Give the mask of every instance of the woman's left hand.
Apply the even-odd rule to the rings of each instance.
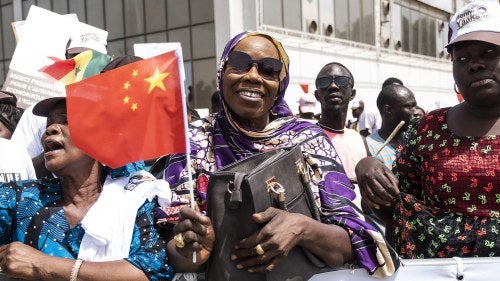
[[[0,246],[0,265],[2,272],[8,275],[28,280],[41,280],[40,272],[46,271],[44,263],[49,257],[41,252],[32,247],[19,242],[12,242],[12,243]]]
[[[260,224],[265,224],[262,228],[247,238],[242,240],[236,245],[236,249],[231,255],[231,259],[237,261],[237,269],[245,269],[251,272],[265,273],[270,271],[285,257],[286,257],[292,248],[299,244],[303,233],[304,219],[310,219],[302,214],[291,213],[271,207],[261,213],[257,213],[253,215],[253,220]]]

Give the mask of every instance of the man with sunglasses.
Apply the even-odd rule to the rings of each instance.
[[[337,62],[333,62],[325,65],[317,75],[315,95],[321,106],[321,117],[317,124],[322,128],[324,132],[331,140],[339,156],[347,174],[353,183],[356,183],[355,167],[360,160],[367,156],[367,147],[363,137],[356,131],[345,126],[350,101],[352,101],[356,94],[354,87],[354,80],[350,71],[343,65]],[[357,194],[355,203],[359,206],[360,195],[358,187],[355,190]]]

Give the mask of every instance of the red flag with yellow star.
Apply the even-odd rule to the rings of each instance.
[[[112,168],[116,168],[131,162],[156,158],[165,154],[186,152],[186,142],[184,128],[183,100],[182,95],[178,59],[174,51],[161,55],[126,65],[89,78],[77,83],[66,86],[68,120],[71,137],[74,144],[87,154],[102,163]]]

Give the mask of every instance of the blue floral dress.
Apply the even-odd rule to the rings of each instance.
[[[84,229],[78,224],[71,228],[66,219],[63,207],[61,203],[61,187],[59,179],[42,179],[38,180],[23,181],[0,184],[0,246],[15,241],[22,242],[35,248],[46,254],[65,258],[76,259],[78,255],[82,239],[85,233]],[[173,268],[168,264],[166,248],[166,242],[158,233],[154,227],[153,211],[158,205],[156,201],[151,202],[147,200],[138,210],[133,232],[129,256],[125,259],[144,272],[150,280],[171,280],[174,274]]]

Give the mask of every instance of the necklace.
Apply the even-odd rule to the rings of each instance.
[[[322,128],[334,133],[344,133],[344,129],[334,129],[325,125],[322,125],[324,124],[318,122],[317,124]]]

